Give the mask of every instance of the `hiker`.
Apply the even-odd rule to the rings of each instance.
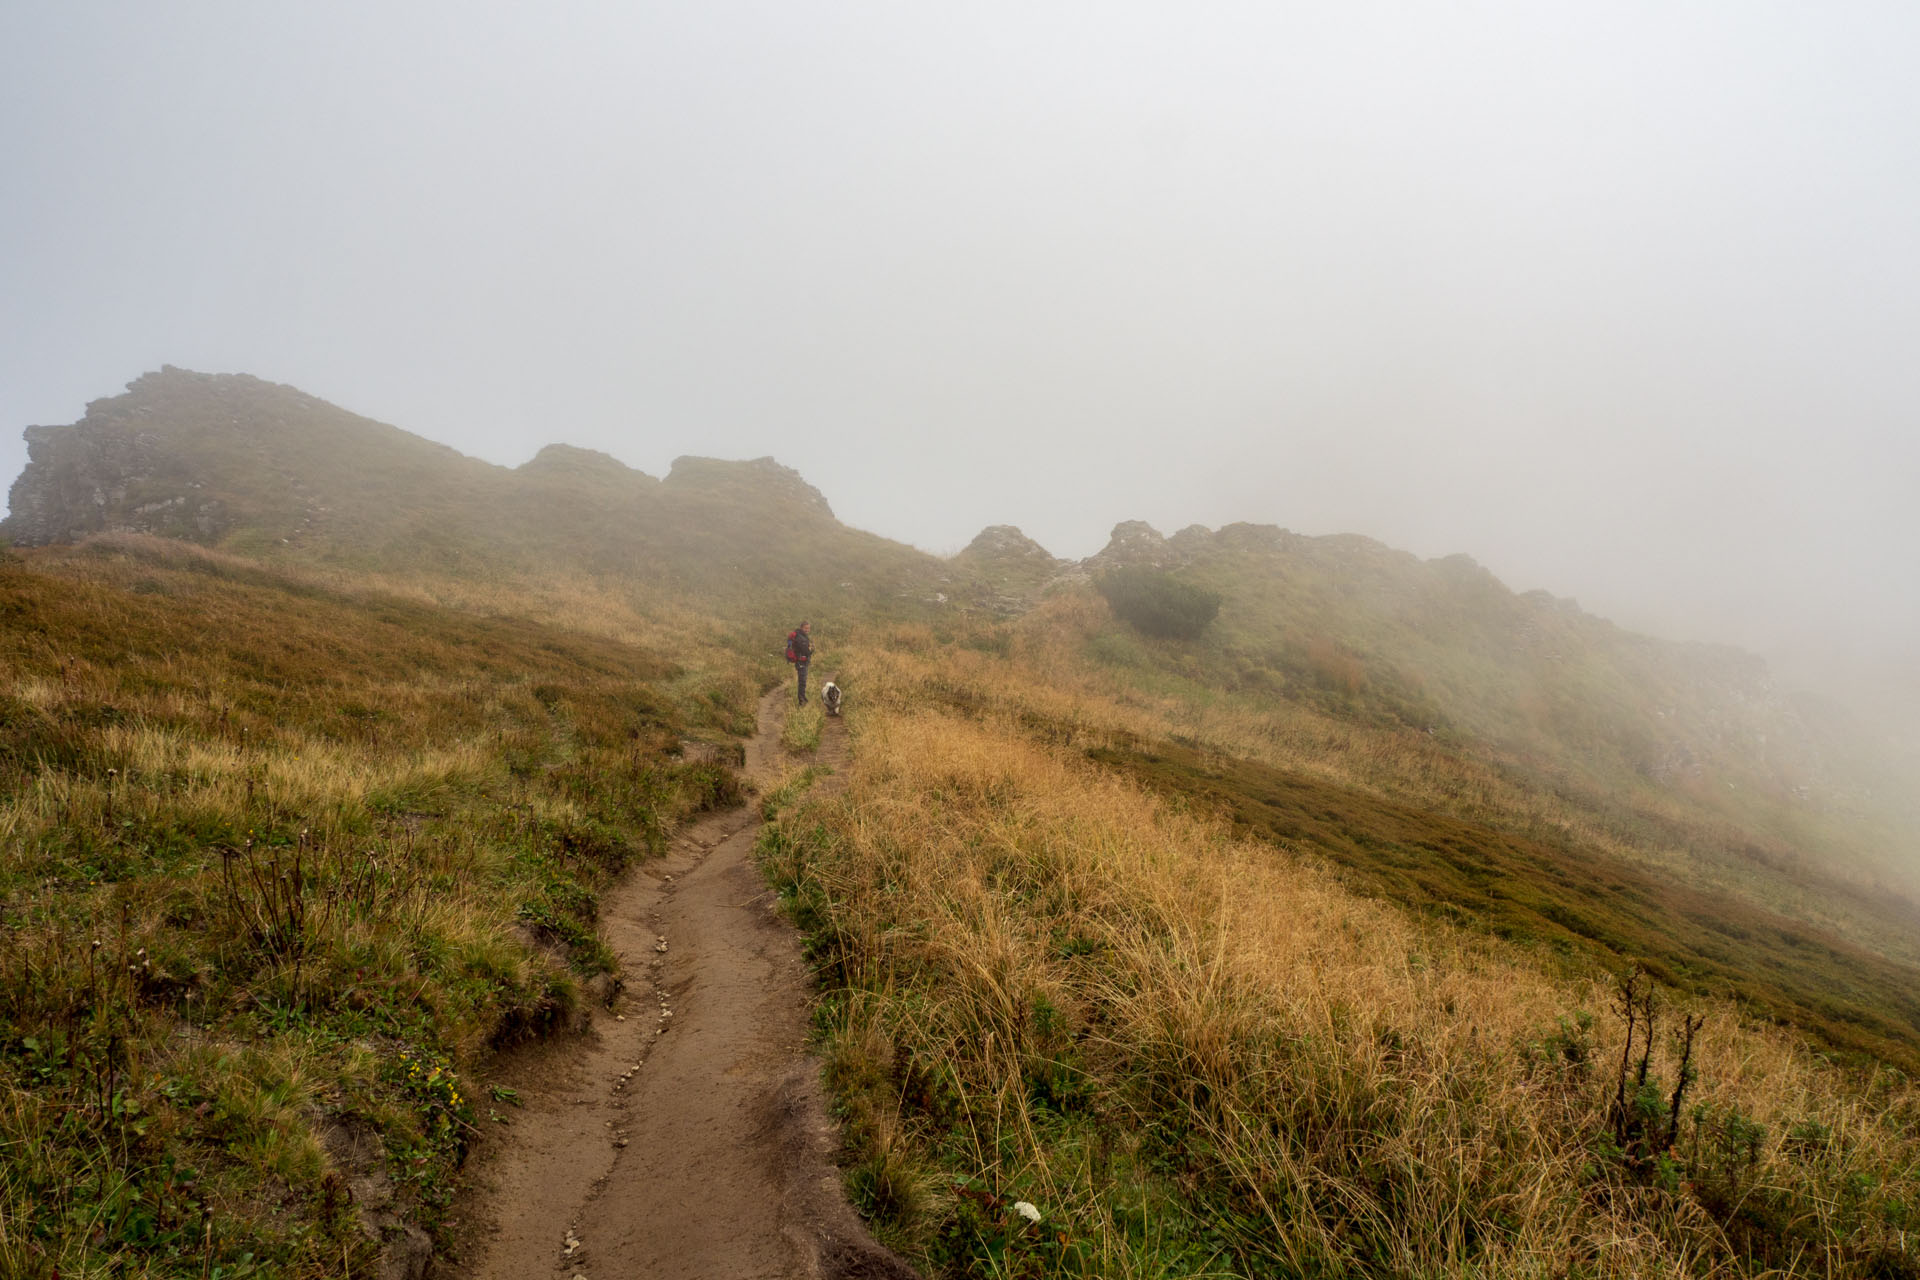
[[[790,633],[787,639],[786,659],[796,668],[798,685],[798,704],[804,706],[807,702],[806,686],[808,666],[813,653],[810,635],[810,623],[804,619],[795,630]]]

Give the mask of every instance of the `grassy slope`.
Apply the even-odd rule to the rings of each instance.
[[[72,489],[70,507],[195,538],[197,505],[212,494],[220,506],[219,542],[234,549],[439,601],[506,614],[543,616],[670,645],[715,642],[754,654],[802,614],[869,617],[910,614],[938,587],[966,599],[980,573],[1008,579],[986,589],[1030,595],[1054,562],[1005,530],[947,564],[839,524],[800,478],[772,464],[683,459],[663,483],[592,452],[555,446],[516,471],[497,467],[258,379],[170,371],[140,378],[126,395],[97,402],[67,435],[119,460],[137,476],[96,503],[87,450],[47,444],[41,466]],[[1763,670],[1732,651],[1663,644],[1630,635],[1542,595],[1516,596],[1464,557],[1427,563],[1360,537],[1306,538],[1252,525],[1181,533],[1168,548],[1186,563],[1181,572],[1220,591],[1227,602],[1213,631],[1196,646],[1147,641],[1110,621],[1088,637],[1089,649],[1144,690],[1188,700],[1234,698],[1258,715],[1304,708],[1347,723],[1435,732],[1448,750],[1512,775],[1515,791],[1566,794],[1574,808],[1609,819],[1642,846],[1642,828],[1663,825],[1666,854],[1720,887],[1757,878],[1768,906],[1783,906],[1822,874],[1884,880],[1887,836],[1836,777],[1833,752],[1768,689]],[[559,599],[555,578],[576,590]]]
[[[1095,748],[1090,756],[1166,794],[1195,801],[1201,811],[1223,814],[1238,831],[1285,848],[1311,851],[1348,871],[1355,886],[1394,902],[1515,941],[1538,943],[1589,963],[1640,964],[1667,986],[1739,1000],[1750,1013],[1808,1029],[1836,1049],[1920,1070],[1920,970],[1724,893],[1703,892],[1571,844],[1533,840],[1255,762],[1210,755],[1172,743]],[[1920,922],[1905,905],[1852,899],[1857,912],[1882,911],[1889,927],[1914,929]]]
[[[372,1265],[355,1214],[431,1224],[446,1201],[466,1132],[492,1109],[460,1083],[495,1043],[564,1023],[609,959],[592,926],[596,892],[686,813],[734,798],[731,774],[677,756],[687,734],[725,735],[748,719],[757,681],[743,666],[688,671],[636,647],[513,619],[476,617],[391,597],[333,591],[223,556],[138,540],[0,562],[0,903],[7,923],[0,950],[0,1270],[9,1275],[331,1275]],[[348,1207],[348,1185],[390,1189],[392,1204]]]
[[[1349,777],[1266,798],[1299,805],[1284,846],[1213,817],[1215,803],[1172,802],[1084,754],[1161,730],[1167,709],[1101,693],[1042,646],[949,645],[907,629],[864,653],[850,675],[855,758],[845,794],[791,808],[765,846],[767,863],[807,934],[827,990],[818,1022],[847,1124],[850,1190],[888,1238],[943,1273],[988,1275],[1663,1276],[1920,1274],[1910,1233],[1920,1218],[1920,1103],[1902,1072],[1834,1067],[1803,1043],[1721,1001],[1659,995],[1656,1035],[1628,1038],[1611,981],[1552,956],[1358,894],[1321,858],[1339,845],[1381,855],[1368,887],[1381,889],[1406,840],[1437,836],[1437,852],[1527,854],[1508,839],[1375,801],[1379,771],[1362,751],[1320,768]],[[1694,1013],[1708,1018],[1684,1064],[1675,1031]],[[1215,786],[1245,791],[1248,778],[1216,771]],[[1401,890],[1416,904],[1430,891],[1414,877]],[[1014,1203],[1037,1205],[1042,1222],[1025,1223]]]
[[[1760,661],[1730,648],[1661,642],[1622,630],[1541,593],[1516,595],[1464,556],[1426,562],[1360,537],[1307,538],[1264,527],[1234,526],[1209,536],[1181,535],[1181,576],[1219,592],[1226,599],[1215,627],[1196,645],[1146,642],[1115,623],[1096,639],[1103,657],[1149,684],[1174,676],[1260,704],[1293,703],[1348,720],[1429,731],[1522,777],[1527,787],[1573,792],[1587,809],[1681,805],[1694,817],[1738,826],[1771,856],[1840,871],[1864,882],[1912,877],[1903,833],[1872,797],[1887,781],[1852,767],[1838,730],[1777,693]]]
[[[1152,639],[1101,613],[1067,608],[1075,659],[1092,658],[1105,680],[1144,700],[1204,709],[1203,719],[1243,721],[1235,734],[1167,727],[1228,757],[1325,773],[1286,739],[1315,720],[1338,724],[1374,761],[1356,776],[1379,797],[1557,846],[1567,838],[1655,876],[1796,920],[1817,934],[1837,934],[1909,963],[1920,962],[1912,870],[1892,870],[1911,846],[1911,833],[1856,804],[1861,787],[1832,766],[1835,753],[1808,739],[1790,708],[1773,698],[1753,661],[1728,651],[1648,641],[1544,599],[1514,596],[1471,565],[1422,563],[1361,540],[1290,539],[1282,549],[1226,547],[1182,570],[1229,597],[1214,631],[1191,643]],[[1357,577],[1349,583],[1339,571],[1350,560]]]

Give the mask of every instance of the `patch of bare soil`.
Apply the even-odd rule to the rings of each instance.
[[[625,987],[584,1036],[538,1045],[505,1063],[495,1082],[517,1090],[521,1107],[497,1106],[511,1121],[490,1131],[474,1154],[457,1273],[478,1280],[641,1277],[747,1280],[754,1278],[914,1277],[913,1269],[871,1240],[843,1197],[816,1063],[805,1051],[809,982],[798,939],[751,861],[758,815],[748,808],[708,817],[684,832],[664,859],[638,868],[604,900],[601,927],[621,961]],[[777,689],[762,700],[747,763],[750,776],[766,780],[780,765],[779,734],[792,693]],[[823,763],[844,759],[843,725],[830,719],[820,748]]]

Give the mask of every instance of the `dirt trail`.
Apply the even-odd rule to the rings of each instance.
[[[758,814],[750,807],[704,819],[677,838],[665,859],[636,868],[603,902],[603,931],[621,960],[626,988],[585,1037],[541,1046],[511,1063],[504,1075],[523,1103],[487,1142],[476,1163],[479,1192],[467,1207],[463,1275],[479,1280],[678,1278],[713,1280],[914,1276],[912,1269],[870,1240],[841,1194],[815,1062],[805,1054],[808,979],[797,939],[751,861]],[[766,780],[780,764],[779,735],[791,693],[777,689],[762,700],[747,762],[750,778]],[[820,750],[823,763],[844,760],[843,726],[831,720]]]

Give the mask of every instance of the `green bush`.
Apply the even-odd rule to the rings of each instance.
[[[1143,567],[1120,568],[1102,577],[1096,584],[1116,615],[1146,634],[1175,639],[1196,639],[1215,620],[1222,602],[1221,594],[1183,580],[1167,571]]]

